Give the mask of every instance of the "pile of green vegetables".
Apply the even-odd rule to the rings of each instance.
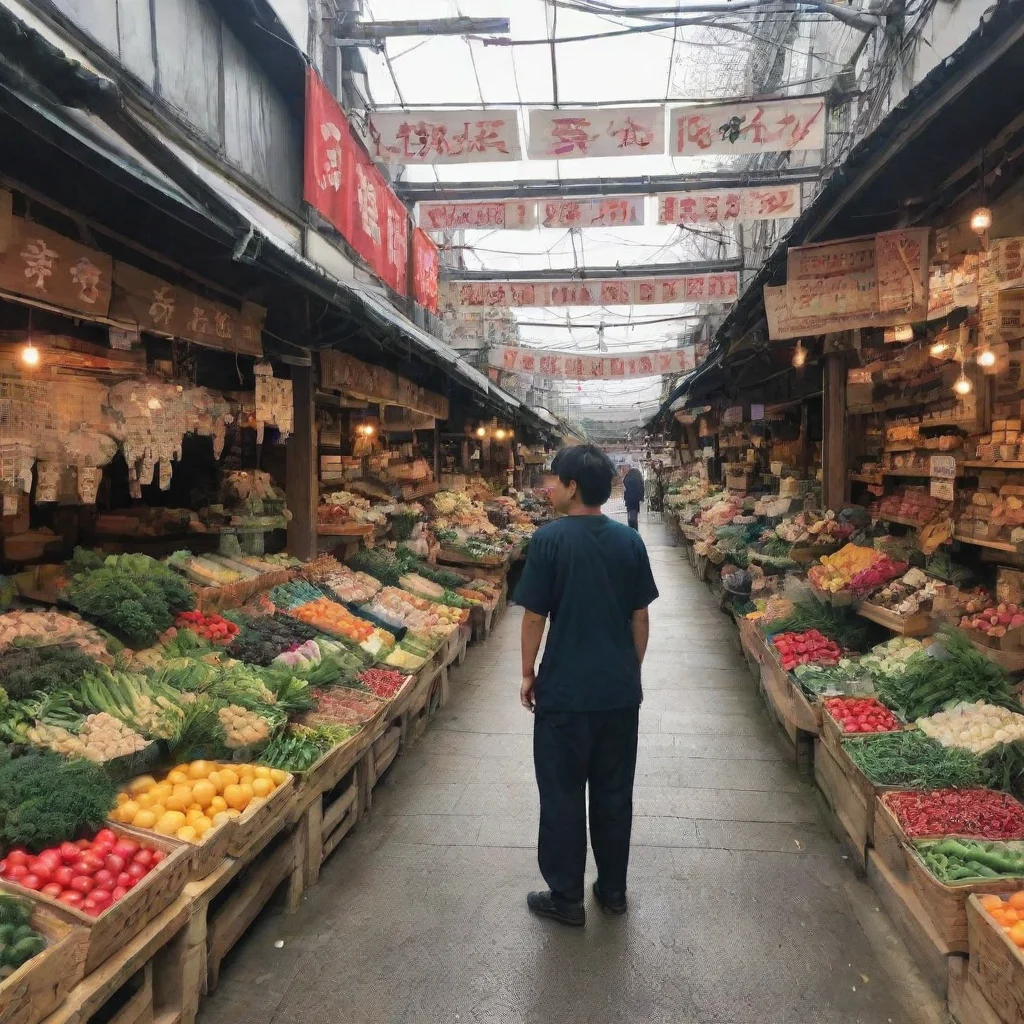
[[[242,627],[226,651],[230,657],[253,665],[268,666],[279,654],[295,645],[317,637],[318,633],[314,628],[286,615],[277,614],[256,618],[230,617]]]
[[[87,830],[100,828],[109,812],[116,804],[117,788],[101,766],[82,760],[66,760],[57,754],[46,752],[29,754],[0,764],[0,847],[23,846],[34,853],[82,834]]]
[[[843,740],[843,750],[872,783],[878,786],[895,786],[912,789],[984,788],[989,774],[979,758],[969,751],[954,747],[945,747],[918,730],[875,734],[867,738]]]
[[[1017,842],[985,842],[977,840],[948,838],[941,840],[919,840],[914,843],[917,853],[928,869],[936,878],[945,883],[973,880],[1012,877],[1024,877],[1024,844]]]
[[[195,597],[187,583],[177,574],[159,562],[145,555],[135,554],[109,556],[104,559],[78,548],[71,563],[72,576],[65,592],[66,599],[85,617],[137,648],[151,646],[160,634],[172,626],[176,615],[195,608]]]
[[[877,694],[885,703],[909,722],[934,714],[948,704],[960,701],[975,702],[979,700],[1020,713],[1022,709],[1007,675],[1001,668],[974,647],[965,634],[957,630],[945,629],[932,649],[915,653],[906,661],[906,668],[902,675],[881,678],[876,683]]]
[[[386,586],[397,586],[401,577],[408,571],[404,562],[388,551],[378,548],[358,550],[351,555],[347,561],[348,566],[356,571],[361,571],[373,577]]]
[[[843,609],[813,601],[796,603],[791,613],[784,617],[767,621],[760,626],[764,632],[771,635],[788,632],[801,633],[810,630],[816,630],[845,649],[857,650],[862,647],[868,636],[869,627],[865,621]]]
[[[6,979],[25,963],[42,952],[46,945],[46,939],[31,927],[32,906],[28,901],[6,895],[0,895],[0,981]]]
[[[74,644],[44,645],[26,645],[12,645],[0,651],[0,676],[4,688],[10,700],[20,700],[38,691],[58,690],[74,684],[85,673],[93,670],[97,663]]]
[[[258,754],[258,762],[267,766],[291,772],[306,772],[325,754],[335,746],[343,742],[359,731],[358,726],[322,725],[312,727],[293,725],[276,737]]]

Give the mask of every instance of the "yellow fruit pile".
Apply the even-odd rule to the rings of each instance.
[[[835,593],[843,589],[854,575],[870,566],[882,556],[874,549],[848,543],[834,554],[822,556],[819,565],[812,566],[808,573],[808,577],[815,586],[826,592]]]
[[[240,816],[249,807],[258,806],[289,778],[288,773],[277,769],[245,764],[224,765],[210,761],[200,760],[176,766],[160,781],[149,774],[133,779],[119,794],[116,807],[111,815],[113,820],[190,842],[201,842],[209,830]]]

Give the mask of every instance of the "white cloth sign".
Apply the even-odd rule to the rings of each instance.
[[[549,228],[560,228],[610,226],[636,226],[645,224],[645,202],[642,196],[629,197],[607,197],[588,199],[553,199],[540,202],[542,226]]]
[[[665,108],[661,106],[643,107],[563,109],[534,109],[530,110],[528,154],[531,159],[571,159],[585,157],[607,157],[665,153]]]
[[[521,156],[518,110],[513,109],[488,109],[484,110],[432,110],[408,112],[376,112],[369,115],[370,151],[381,161],[402,164],[438,164],[519,160]]]
[[[692,351],[687,348],[616,354],[584,355],[574,352],[563,352],[501,346],[490,349],[488,356],[490,365],[506,371],[567,380],[625,379],[686,372],[694,368]]]
[[[801,99],[789,99],[704,106],[675,107],[670,111],[671,155],[742,154],[804,150],[819,150],[824,148],[826,110],[824,97]]]
[[[514,230],[531,229],[537,226],[537,203],[533,201],[500,200],[492,202],[426,202],[418,204],[418,222],[420,227],[429,231],[438,231],[460,229],[495,229]]]
[[[764,187],[706,191],[695,191],[667,194],[658,197],[660,224],[722,224],[763,220],[775,220],[798,217],[801,212],[800,185]]]
[[[612,305],[645,305],[695,303],[732,303],[738,294],[738,276],[736,272],[717,273],[674,277],[622,278],[608,280],[511,282],[449,282],[449,304],[452,308],[549,307]]]

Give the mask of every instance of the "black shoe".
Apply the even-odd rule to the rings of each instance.
[[[625,914],[628,909],[626,895],[624,892],[613,892],[605,893],[600,887],[599,881],[595,881],[593,885],[593,892],[598,902],[605,911],[611,914],[618,915]]]
[[[554,895],[549,891],[530,892],[527,897],[527,904],[530,911],[538,916],[549,918],[567,925],[579,927],[585,925],[585,912],[582,901],[578,903],[568,902]]]

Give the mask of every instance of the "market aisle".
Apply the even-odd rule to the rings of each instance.
[[[475,649],[454,682],[452,701],[376,792],[373,814],[332,858],[297,916],[270,916],[256,926],[226,967],[219,992],[204,1003],[203,1024],[294,1024],[329,1021],[350,1024],[627,1024],[853,1024],[915,1024],[939,1020],[868,887],[856,880],[822,822],[813,790],[791,768],[750,680],[730,623],[657,526],[644,527],[662,597],[652,610],[652,639],[646,675],[628,917],[607,919],[589,900],[587,929],[577,932],[527,915],[525,892],[542,884],[535,863],[537,800],[531,761],[531,720],[518,704],[518,609],[512,608],[488,644]]]

